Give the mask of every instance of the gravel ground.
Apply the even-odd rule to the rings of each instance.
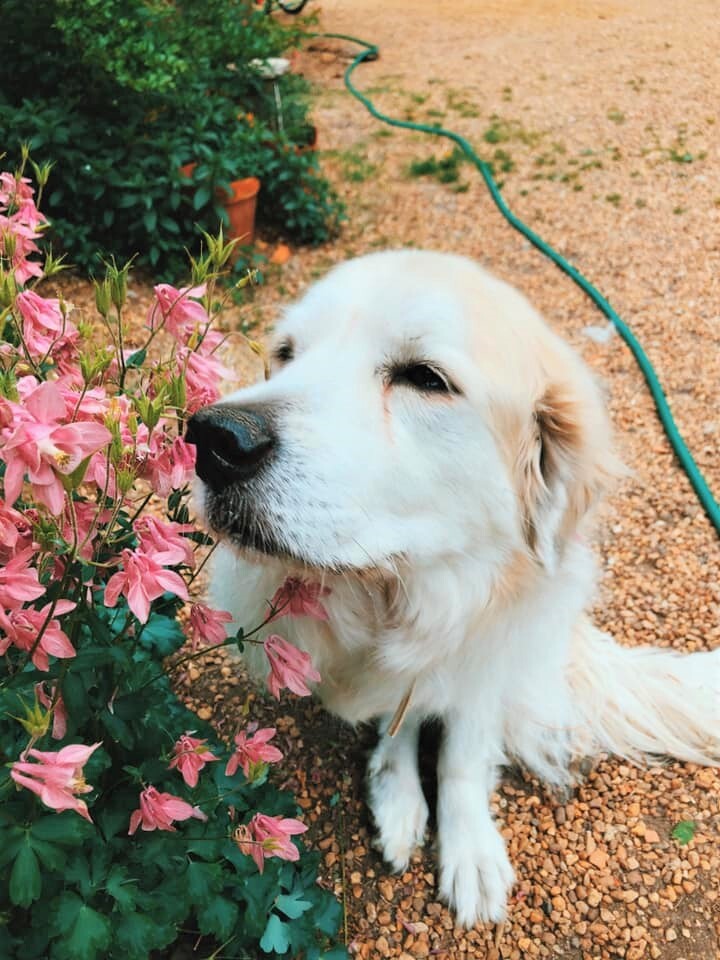
[[[509,205],[588,276],[637,332],[660,375],[681,429],[714,491],[720,492],[718,385],[720,381],[720,82],[717,71],[720,43],[715,0],[507,0],[389,3],[385,0],[324,0],[321,29],[359,34],[381,45],[381,59],[358,69],[357,82],[394,116],[444,124],[468,136],[494,164]],[[494,800],[518,877],[506,925],[459,932],[436,896],[436,862],[430,848],[400,877],[390,876],[374,851],[362,795],[362,768],[372,731],[349,731],[314,704],[289,700],[278,725],[288,758],[284,767],[323,854],[326,880],[345,901],[347,942],[358,957],[520,958],[714,960],[720,956],[720,781],[719,772],[676,763],[644,770],[603,758],[572,798],[548,797],[537,782],[509,770]],[[263,330],[283,302],[338,260],[381,247],[411,245],[466,252],[526,292],[553,325],[571,340],[606,384],[620,451],[632,472],[600,516],[596,545],[605,570],[595,614],[597,622],[626,644],[653,643],[689,651],[719,644],[719,545],[656,421],[653,406],[629,352],[579,291],[504,223],[472,168],[453,163],[443,142],[381,127],[343,92],[341,76],[352,50],[345,42],[317,40],[296,62],[317,87],[316,117],[324,166],[347,201],[349,220],[338,242],[313,251],[297,250],[285,265],[269,267],[268,282],[235,318]],[[181,681],[185,696],[229,735],[248,696],[255,718],[273,720],[273,707],[255,695],[225,658],[212,654]],[[432,156],[455,181],[409,174],[410,164]],[[682,845],[671,832],[685,820],[695,823],[694,839]],[[431,730],[426,745],[429,790],[436,737]],[[147,303],[148,288],[137,283],[133,290],[140,313]],[[238,352],[238,366],[248,371],[246,355]]]

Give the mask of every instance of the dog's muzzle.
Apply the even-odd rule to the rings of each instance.
[[[196,474],[216,494],[235,484],[243,484],[253,478],[268,461],[276,445],[276,437],[270,415],[267,410],[260,406],[238,407],[220,404],[205,407],[192,416],[188,423],[185,440],[196,447]]]

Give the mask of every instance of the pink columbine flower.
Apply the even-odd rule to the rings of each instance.
[[[60,658],[71,658],[76,656],[76,652],[69,639],[60,626],[60,621],[54,616],[46,625],[46,621],[53,605],[49,603],[39,609],[25,608],[6,612],[0,609],[0,628],[6,636],[0,636],[0,655],[4,654],[11,645],[28,652],[34,649],[31,659],[36,668],[42,671],[49,670],[49,655]],[[53,614],[59,616],[69,612],[77,606],[73,601],[59,600],[54,605]],[[35,647],[40,630],[45,627],[39,642]]]
[[[45,593],[45,587],[39,582],[37,569],[28,565],[35,551],[30,547],[17,554],[4,565],[0,567],[0,605],[7,609],[17,609],[24,603],[34,601]]]
[[[0,500],[0,563],[6,563],[16,554],[33,545],[32,534],[32,526],[25,514],[10,507]]]
[[[16,297],[16,304],[22,318],[23,340],[31,356],[42,357],[49,353],[54,344],[58,341],[72,343],[77,339],[78,331],[74,324],[63,316],[58,299],[41,297],[32,290],[25,290]]]
[[[17,203],[22,200],[32,199],[34,191],[31,185],[31,180],[26,177],[16,177],[15,174],[8,171],[0,172],[0,205],[7,206],[12,202]]]
[[[196,603],[191,606],[188,626],[186,632],[191,642],[193,650],[204,644],[212,646],[223,642],[227,637],[226,624],[232,621],[233,617],[230,613],[213,609],[201,603]]]
[[[270,620],[286,616],[304,616],[323,621],[328,621],[328,615],[319,597],[330,595],[331,590],[326,587],[322,587],[318,582],[308,582],[296,577],[287,577],[271,599],[271,607],[278,612]]]
[[[19,497],[25,473],[29,476],[34,498],[42,503],[57,517],[64,509],[65,493],[59,474],[71,474],[80,463],[110,441],[110,432],[101,424],[90,422],[61,424],[65,409],[61,392],[54,382],[43,382],[29,393],[18,410],[20,422],[0,448],[0,456],[6,462],[5,491],[7,503],[12,504]]]
[[[182,735],[174,745],[174,756],[169,765],[169,769],[178,769],[187,785],[193,789],[197,784],[199,773],[207,763],[218,760],[206,747],[206,740],[194,738],[187,733]]]
[[[144,553],[152,556],[156,562],[165,565],[184,564],[193,568],[195,564],[192,541],[181,535],[195,529],[193,525],[162,521],[154,517],[147,515],[137,520],[134,524],[134,529],[140,540],[140,550]]]
[[[264,648],[270,664],[270,673],[267,679],[268,688],[274,697],[280,699],[280,690],[285,687],[300,696],[307,696],[312,693],[304,681],[308,680],[318,682],[321,678],[319,673],[313,667],[309,654],[300,650],[278,635],[270,635],[264,642]]]
[[[78,798],[78,795],[90,792],[93,788],[85,782],[83,775],[83,767],[91,755],[102,743],[97,743],[89,747],[81,744],[68,745],[57,752],[46,752],[30,749],[27,755],[38,760],[38,764],[19,760],[12,764],[11,775],[17,784],[26,788],[37,794],[45,805],[59,812],[66,810],[73,810],[92,823],[86,803]]]
[[[258,812],[248,824],[238,827],[233,835],[240,849],[244,854],[252,856],[260,873],[264,868],[264,860],[273,857],[290,861],[298,861],[300,852],[290,838],[295,835],[302,834],[307,830],[307,826],[297,819],[276,816],[272,817]]]
[[[211,321],[205,309],[198,300],[205,295],[206,285],[192,287],[176,288],[168,284],[159,284],[154,287],[156,303],[151,309],[148,319],[151,328],[158,326],[158,312],[162,318],[166,328],[175,338],[184,343],[196,329],[206,327]]]
[[[261,728],[253,735],[249,737],[247,731],[243,731],[237,734],[234,739],[236,747],[227,764],[225,772],[226,776],[233,776],[240,765],[247,779],[250,775],[250,766],[260,763],[273,763],[282,760],[284,754],[276,747],[269,744],[269,740],[273,738],[276,732],[276,728]]]
[[[124,595],[131,610],[141,623],[147,622],[150,613],[151,603],[167,591],[175,594],[184,600],[188,600],[187,587],[182,577],[174,571],[167,570],[153,558],[139,550],[133,551],[126,549],[121,553],[123,569],[112,575],[106,584],[104,598],[105,607],[115,607],[120,594]]]
[[[205,822],[208,818],[197,806],[193,806],[180,798],[168,793],[161,793],[154,786],[149,786],[140,793],[140,808],[131,814],[128,834],[133,835],[140,826],[143,831],[152,831],[156,829],[172,832],[177,832],[171,821],[183,821],[193,817]]]
[[[187,412],[193,413],[205,406],[212,404],[221,397],[219,385],[222,380],[234,380],[234,373],[212,355],[206,355],[188,348],[179,348],[177,355],[180,370],[184,376]]]
[[[35,685],[35,692],[38,702],[48,710],[53,709],[53,723],[51,736],[54,739],[62,740],[67,733],[67,723],[68,717],[66,708],[61,694],[56,694],[56,686],[54,683],[48,694],[45,688],[45,682],[40,682]],[[53,700],[55,701],[53,708]]]
[[[166,498],[172,490],[180,489],[193,480],[195,472],[196,447],[188,444],[180,437],[176,437],[173,441],[158,452],[152,452],[148,457],[143,467],[143,473],[147,478],[155,493],[162,498]]]

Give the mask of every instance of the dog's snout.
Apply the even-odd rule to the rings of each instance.
[[[188,422],[185,440],[196,447],[196,473],[212,489],[217,492],[236,482],[245,482],[255,475],[269,456],[275,445],[275,435],[269,413],[259,407],[236,407],[228,405],[213,405],[200,410]]]

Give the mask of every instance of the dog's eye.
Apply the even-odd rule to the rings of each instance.
[[[423,392],[434,393],[450,393],[453,389],[447,379],[439,372],[428,364],[422,363],[416,363],[399,368],[392,372],[391,380],[392,384],[406,385]]]
[[[279,344],[274,351],[274,358],[281,363],[286,363],[290,361],[294,358],[294,346],[291,340],[286,340]]]

